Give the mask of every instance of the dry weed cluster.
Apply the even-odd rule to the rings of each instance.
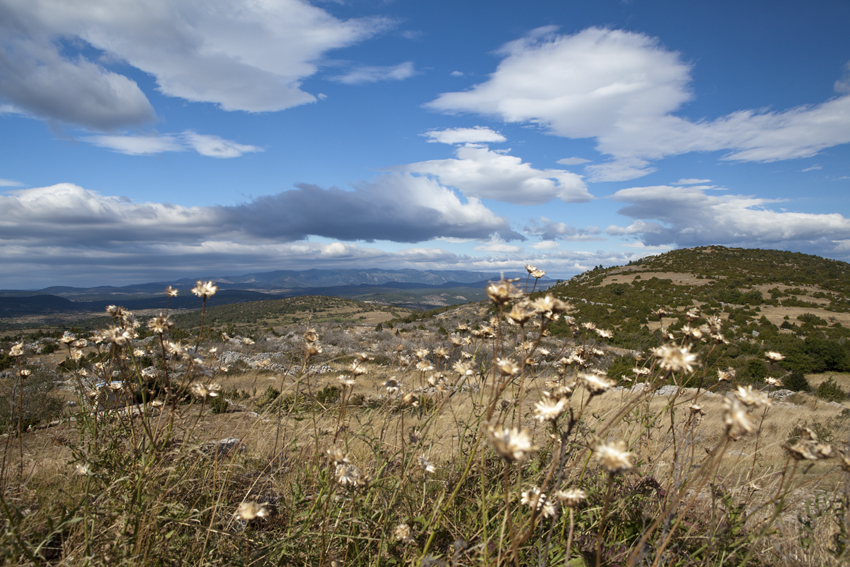
[[[326,343],[321,329],[301,329],[295,349],[255,362],[255,381],[265,381],[242,401],[219,385],[226,376],[220,350],[238,341],[202,345],[203,319],[196,339],[186,344],[172,340],[168,312],[144,322],[154,340],[140,341],[136,336],[143,323],[126,310],[111,306],[112,326],[91,337],[64,336],[77,396],[75,412],[48,436],[57,454],[71,457],[53,468],[34,465],[25,425],[18,419],[5,439],[0,486],[3,525],[0,544],[6,563],[42,565],[646,565],[839,565],[850,559],[850,458],[844,445],[828,443],[812,428],[804,429],[771,460],[762,455],[783,443],[762,428],[771,409],[773,385],[733,389],[729,372],[705,364],[711,352],[725,343],[717,320],[689,311],[688,324],[656,349],[634,359],[633,384],[612,382],[598,367],[614,331],[568,317],[568,304],[550,295],[525,293],[530,283],[503,280],[489,285],[490,310],[481,320],[411,343],[384,331],[370,348],[347,339],[339,347]],[[28,380],[24,344],[12,347],[21,386]],[[565,318],[573,336],[555,341],[546,328]],[[194,291],[204,301],[217,291],[211,282],[199,282]],[[767,352],[768,365],[781,358],[781,353]],[[529,265],[529,279],[543,274]]]

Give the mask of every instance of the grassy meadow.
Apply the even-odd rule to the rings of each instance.
[[[785,258],[757,255],[774,268],[742,274],[720,260],[698,269],[696,260],[723,251],[658,256],[644,264],[591,272],[542,293],[535,291],[536,269],[525,280],[491,282],[487,300],[423,313],[332,298],[304,298],[205,308],[216,286],[199,281],[197,313],[138,315],[114,306],[103,328],[93,333],[75,329],[9,336],[2,345],[0,503],[2,560],[9,565],[536,565],[590,566],[731,565],[845,565],[850,559],[850,365],[845,345],[843,272],[811,282],[774,282]]]

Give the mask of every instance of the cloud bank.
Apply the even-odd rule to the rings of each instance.
[[[596,150],[612,158],[610,162],[586,166],[591,181],[620,181],[636,178],[655,171],[650,162],[669,156],[698,151],[725,151],[724,160],[765,162],[813,156],[825,148],[850,142],[850,94],[846,94],[846,76],[835,83],[840,96],[820,103],[780,111],[742,110],[711,120],[691,120],[674,114],[694,97],[689,87],[691,66],[657,40],[642,33],[593,27],[572,35],[557,35],[555,27],[544,27],[503,46],[498,53],[503,58],[488,80],[464,91],[444,93],[425,106],[444,113],[472,113],[496,117],[510,123],[534,123],[556,136],[596,139]]]

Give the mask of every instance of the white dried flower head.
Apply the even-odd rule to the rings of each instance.
[[[547,499],[545,494],[542,494],[540,489],[538,487],[534,487],[529,490],[521,492],[521,504],[524,505],[537,508],[537,511],[541,509]]]
[[[497,361],[497,368],[500,373],[505,376],[514,376],[520,372],[520,368],[513,360],[509,359],[505,359],[499,358]]]
[[[129,330],[122,327],[111,327],[103,332],[103,337],[104,341],[113,343],[117,345],[125,345],[134,338],[134,334]]]
[[[193,294],[199,297],[206,298],[213,296],[218,290],[217,286],[211,281],[203,282],[197,279],[196,286],[191,290]]]
[[[24,368],[23,368],[18,373],[21,378],[26,378],[30,376],[31,374],[31,370]]]
[[[560,385],[551,389],[550,391],[544,392],[544,396],[556,400],[565,399],[569,400],[573,393],[573,388],[574,384],[570,385]]]
[[[419,398],[417,394],[411,392],[407,392],[402,398],[402,402],[405,407],[418,407],[419,403]]]
[[[176,297],[178,294],[178,290],[169,285],[165,290],[167,297]]]
[[[450,341],[454,347],[458,347],[462,346],[463,343],[462,338],[454,334],[449,337]]]
[[[147,326],[153,333],[158,334],[162,334],[166,332],[170,328],[174,325],[167,317],[160,315],[152,318],[148,321]]]
[[[440,359],[447,359],[449,358],[449,354],[448,350],[444,347],[441,347],[434,349],[433,354],[435,358]]]
[[[597,446],[594,451],[596,460],[599,461],[608,473],[614,474],[631,470],[634,466],[632,463],[633,454],[627,451],[625,442],[621,440],[619,441]]]
[[[24,352],[24,346],[23,341],[13,345],[10,349],[9,356],[14,357],[19,357],[23,356]]]
[[[416,543],[412,536],[412,532],[410,527],[405,523],[400,523],[394,530],[393,534],[395,538],[403,543],[408,544]]]
[[[568,398],[564,397],[557,398],[549,397],[545,397],[535,405],[534,416],[538,421],[543,422],[550,421],[554,422],[564,413],[569,406]]]
[[[764,393],[753,389],[749,384],[746,388],[739,386],[736,392],[737,397],[741,403],[750,408],[754,407],[758,408],[761,407],[770,406],[771,402],[768,396]]]
[[[197,397],[204,399],[208,397],[218,397],[221,389],[220,384],[212,384],[206,385],[196,382],[191,385],[190,389],[192,394]]]
[[[513,305],[511,310],[507,315],[508,319],[520,325],[524,325],[531,319],[538,314],[538,310],[528,301],[522,301]]]
[[[70,353],[70,357],[72,360],[77,361],[81,360],[83,356],[83,352],[82,351],[75,348],[71,348]]]
[[[156,368],[151,366],[152,367],[147,367],[142,370],[141,372],[142,376],[149,379],[152,378],[156,377],[157,373],[158,373]]]
[[[574,488],[565,491],[561,490],[555,492],[553,496],[565,506],[569,508],[575,508],[581,504],[587,497],[585,490]]]
[[[339,383],[344,387],[353,387],[356,382],[355,378],[344,375],[340,375],[338,378]]]
[[[698,364],[697,355],[690,352],[689,347],[681,347],[667,344],[654,350],[653,354],[660,359],[660,367],[665,370],[669,370],[674,372],[683,371],[690,374]]]
[[[636,368],[632,368],[632,371],[636,376],[641,377],[650,375],[651,373],[650,369],[643,367],[634,367]]]
[[[417,371],[422,372],[429,372],[434,370],[435,368],[431,363],[425,360],[417,361],[415,366]]]
[[[538,269],[532,272],[530,275],[536,279],[540,279],[540,278],[544,277],[546,272]]]
[[[513,285],[514,280],[509,280],[503,279],[497,282],[491,282],[485,289],[487,295],[494,304],[503,305],[522,296],[522,292]]]
[[[785,359],[785,356],[778,352],[773,351],[769,351],[765,353],[765,355],[769,360],[777,362],[781,361]]]
[[[416,349],[414,352],[415,357],[419,360],[422,360],[426,358],[430,353],[429,349],[422,348],[420,349]]]
[[[690,322],[692,322],[700,318],[700,312],[698,308],[695,307],[686,312],[686,319]]]
[[[397,393],[400,389],[400,384],[395,377],[390,377],[384,384],[384,386],[387,390],[389,394],[393,394]]]
[[[250,521],[259,518],[263,518],[267,517],[269,513],[264,504],[259,504],[256,502],[242,502],[238,507],[235,516],[240,519],[246,521]]]
[[[582,327],[587,330],[591,330],[591,331],[596,329],[596,327],[595,323],[591,322],[585,322],[581,324]]]
[[[365,375],[367,371],[359,362],[355,361],[349,366],[349,371],[355,376]]]
[[[469,331],[469,329],[468,325],[463,323],[459,323],[456,327],[456,329],[455,329],[457,333],[464,333]]]
[[[335,475],[338,483],[344,486],[355,486],[359,484],[361,480],[359,470],[353,465],[348,463],[340,462],[335,465]]]
[[[774,387],[780,387],[783,385],[782,381],[773,377],[767,377],[766,376],[765,381],[769,386]]]
[[[754,432],[754,427],[750,420],[745,408],[737,399],[727,397],[723,399],[724,411],[724,422],[726,429],[726,435],[733,440],[738,440],[741,436]]]
[[[455,372],[461,376],[471,376],[475,373],[469,363],[458,360],[453,364],[452,368]]]
[[[133,350],[133,356],[138,357],[144,357],[147,353],[142,349],[137,348]]]
[[[241,341],[243,345],[249,346],[255,344],[255,341],[249,337],[243,337]],[[320,349],[319,352],[321,352]]]
[[[304,333],[304,338],[306,342],[311,343],[315,342],[319,340],[319,336],[316,330],[312,328],[308,328]]]
[[[417,460],[418,466],[427,474],[432,474],[436,472],[436,466],[432,462],[427,459],[425,455],[420,455]]]
[[[323,352],[321,345],[318,343],[305,343],[304,347],[304,351],[306,356],[310,357],[314,356]]]
[[[538,268],[536,266],[528,264],[527,265],[526,263],[525,268],[529,274],[531,274],[536,271],[537,271]]]
[[[343,449],[336,447],[332,447],[328,449],[327,448],[326,453],[328,457],[333,463],[335,466],[339,464],[349,464],[350,461],[347,455]]]
[[[526,429],[520,430],[516,428],[506,428],[498,425],[496,426],[488,426],[487,434],[490,441],[501,457],[510,462],[522,462],[531,454],[537,451],[537,447],[532,444],[531,436]]]
[[[65,331],[63,335],[58,341],[62,343],[68,345],[72,343],[76,340],[76,335],[75,335],[69,331]]]
[[[91,470],[89,464],[79,464],[79,463],[75,465],[75,469],[74,474],[81,476],[91,476]]]
[[[71,344],[72,347],[80,349],[88,346],[88,342],[86,339],[82,338],[75,341]]]
[[[597,328],[595,331],[600,338],[610,339],[613,338],[613,332],[609,330],[599,329]]]
[[[594,356],[601,357],[605,355],[605,352],[601,349],[595,347],[590,349],[590,353]]]
[[[722,321],[719,317],[715,316],[711,316],[707,318],[707,323],[712,333],[719,333],[722,328]]]
[[[598,395],[605,392],[615,385],[615,383],[600,375],[593,373],[581,373],[579,376],[585,388],[593,395]]]
[[[689,325],[685,325],[680,329],[683,335],[684,336],[694,340],[699,340],[702,338],[703,334],[701,330],[697,328],[692,327]]]
[[[702,407],[702,406],[693,403],[689,405],[689,409],[691,413],[695,416],[702,416],[706,415],[706,413]]]
[[[727,368],[726,370],[717,370],[718,378],[718,382],[731,381],[735,376],[735,370],[731,368]]]

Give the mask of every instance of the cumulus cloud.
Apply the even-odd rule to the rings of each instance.
[[[394,80],[403,80],[415,75],[416,71],[412,62],[406,62],[393,66],[359,66],[353,68],[343,75],[333,77],[330,79],[346,84],[354,85]]]
[[[709,195],[700,187],[649,186],[624,189],[615,193],[612,199],[628,204],[618,212],[636,220],[627,227],[610,226],[606,232],[610,235],[632,235],[648,246],[670,245],[688,247],[712,244],[748,247],[762,247],[804,250],[823,255],[834,255],[850,241],[850,220],[839,213],[817,214],[773,210],[769,207],[779,201],[743,195]]]
[[[600,236],[601,231],[598,227],[590,226],[582,228],[578,228],[561,222],[556,222],[544,217],[540,217],[540,219],[533,219],[523,230],[528,234],[541,238],[546,241],[562,240],[573,241],[596,241],[605,240],[605,238]]]
[[[559,248],[559,243],[551,240],[545,240],[530,246],[531,248],[539,250],[551,250]]]
[[[370,182],[363,182],[350,191],[303,184],[294,189],[234,206],[188,207],[159,203],[135,203],[125,198],[104,195],[67,183],[47,187],[9,191],[0,197],[4,217],[0,224],[0,241],[25,240],[47,247],[60,243],[109,248],[117,245],[172,242],[178,240],[187,245],[220,240],[249,243],[259,239],[265,242],[289,242],[315,236],[351,241],[388,240],[398,242],[420,242],[443,236],[459,238],[489,239],[495,232],[507,240],[524,240],[523,236],[511,230],[507,220],[497,216],[475,199],[463,204],[451,190],[430,179],[395,174],[381,176]]]
[[[568,158],[565,158],[557,160],[557,164],[568,165],[579,165],[590,162],[591,160],[586,159],[578,157],[572,157]]]
[[[488,80],[462,92],[443,93],[425,106],[434,110],[450,113],[465,112],[494,116],[508,122],[535,123],[555,135],[573,138],[595,138],[597,151],[612,157],[612,161],[587,167],[591,181],[620,181],[639,177],[655,171],[650,162],[668,156],[697,151],[727,151],[722,159],[763,162],[813,156],[826,147],[850,142],[850,94],[819,103],[780,111],[742,110],[711,120],[692,121],[674,114],[694,96],[689,89],[691,66],[683,61],[678,53],[666,49],[658,40],[641,33],[593,27],[572,35],[557,35],[555,27],[545,27],[507,44],[498,52],[503,58]],[[836,90],[843,93],[844,79],[836,83]]]
[[[140,124],[155,118],[150,103],[134,81],[80,55],[69,57],[62,55],[60,41],[81,41],[104,53],[107,59],[122,61],[153,76],[161,93],[194,102],[210,102],[224,109],[255,112],[276,111],[315,101],[317,97],[300,89],[302,80],[316,73],[324,53],[361,41],[392,26],[392,21],[380,18],[341,20],[304,0],[281,0],[274,2],[233,3],[228,0],[211,0],[199,3],[192,0],[147,0],[138,2],[41,0],[7,0],[0,5],[0,102],[37,117],[105,131]]]
[[[199,134],[192,131],[186,131],[180,134],[148,135],[103,135],[85,136],[80,139],[95,145],[128,155],[152,155],[167,152],[179,152],[189,150],[194,150],[205,156],[219,158],[230,158],[239,157],[245,153],[264,151],[260,147],[241,144],[212,135]]]
[[[507,139],[500,133],[485,127],[477,126],[472,128],[456,128],[441,130],[431,130],[422,135],[428,138],[429,143],[437,142],[447,144],[465,144],[494,143],[505,142]]]
[[[475,250],[498,254],[518,254],[523,252],[523,247],[508,244],[498,235],[494,235],[489,242],[476,247]]]
[[[483,198],[521,205],[543,204],[557,198],[567,202],[585,202],[592,199],[581,176],[568,171],[554,169],[540,170],[532,168],[529,163],[523,163],[521,158],[494,151],[481,145],[467,144],[455,149],[457,159],[434,160],[393,167],[392,170],[434,176],[444,184],[458,189],[468,198]]]

